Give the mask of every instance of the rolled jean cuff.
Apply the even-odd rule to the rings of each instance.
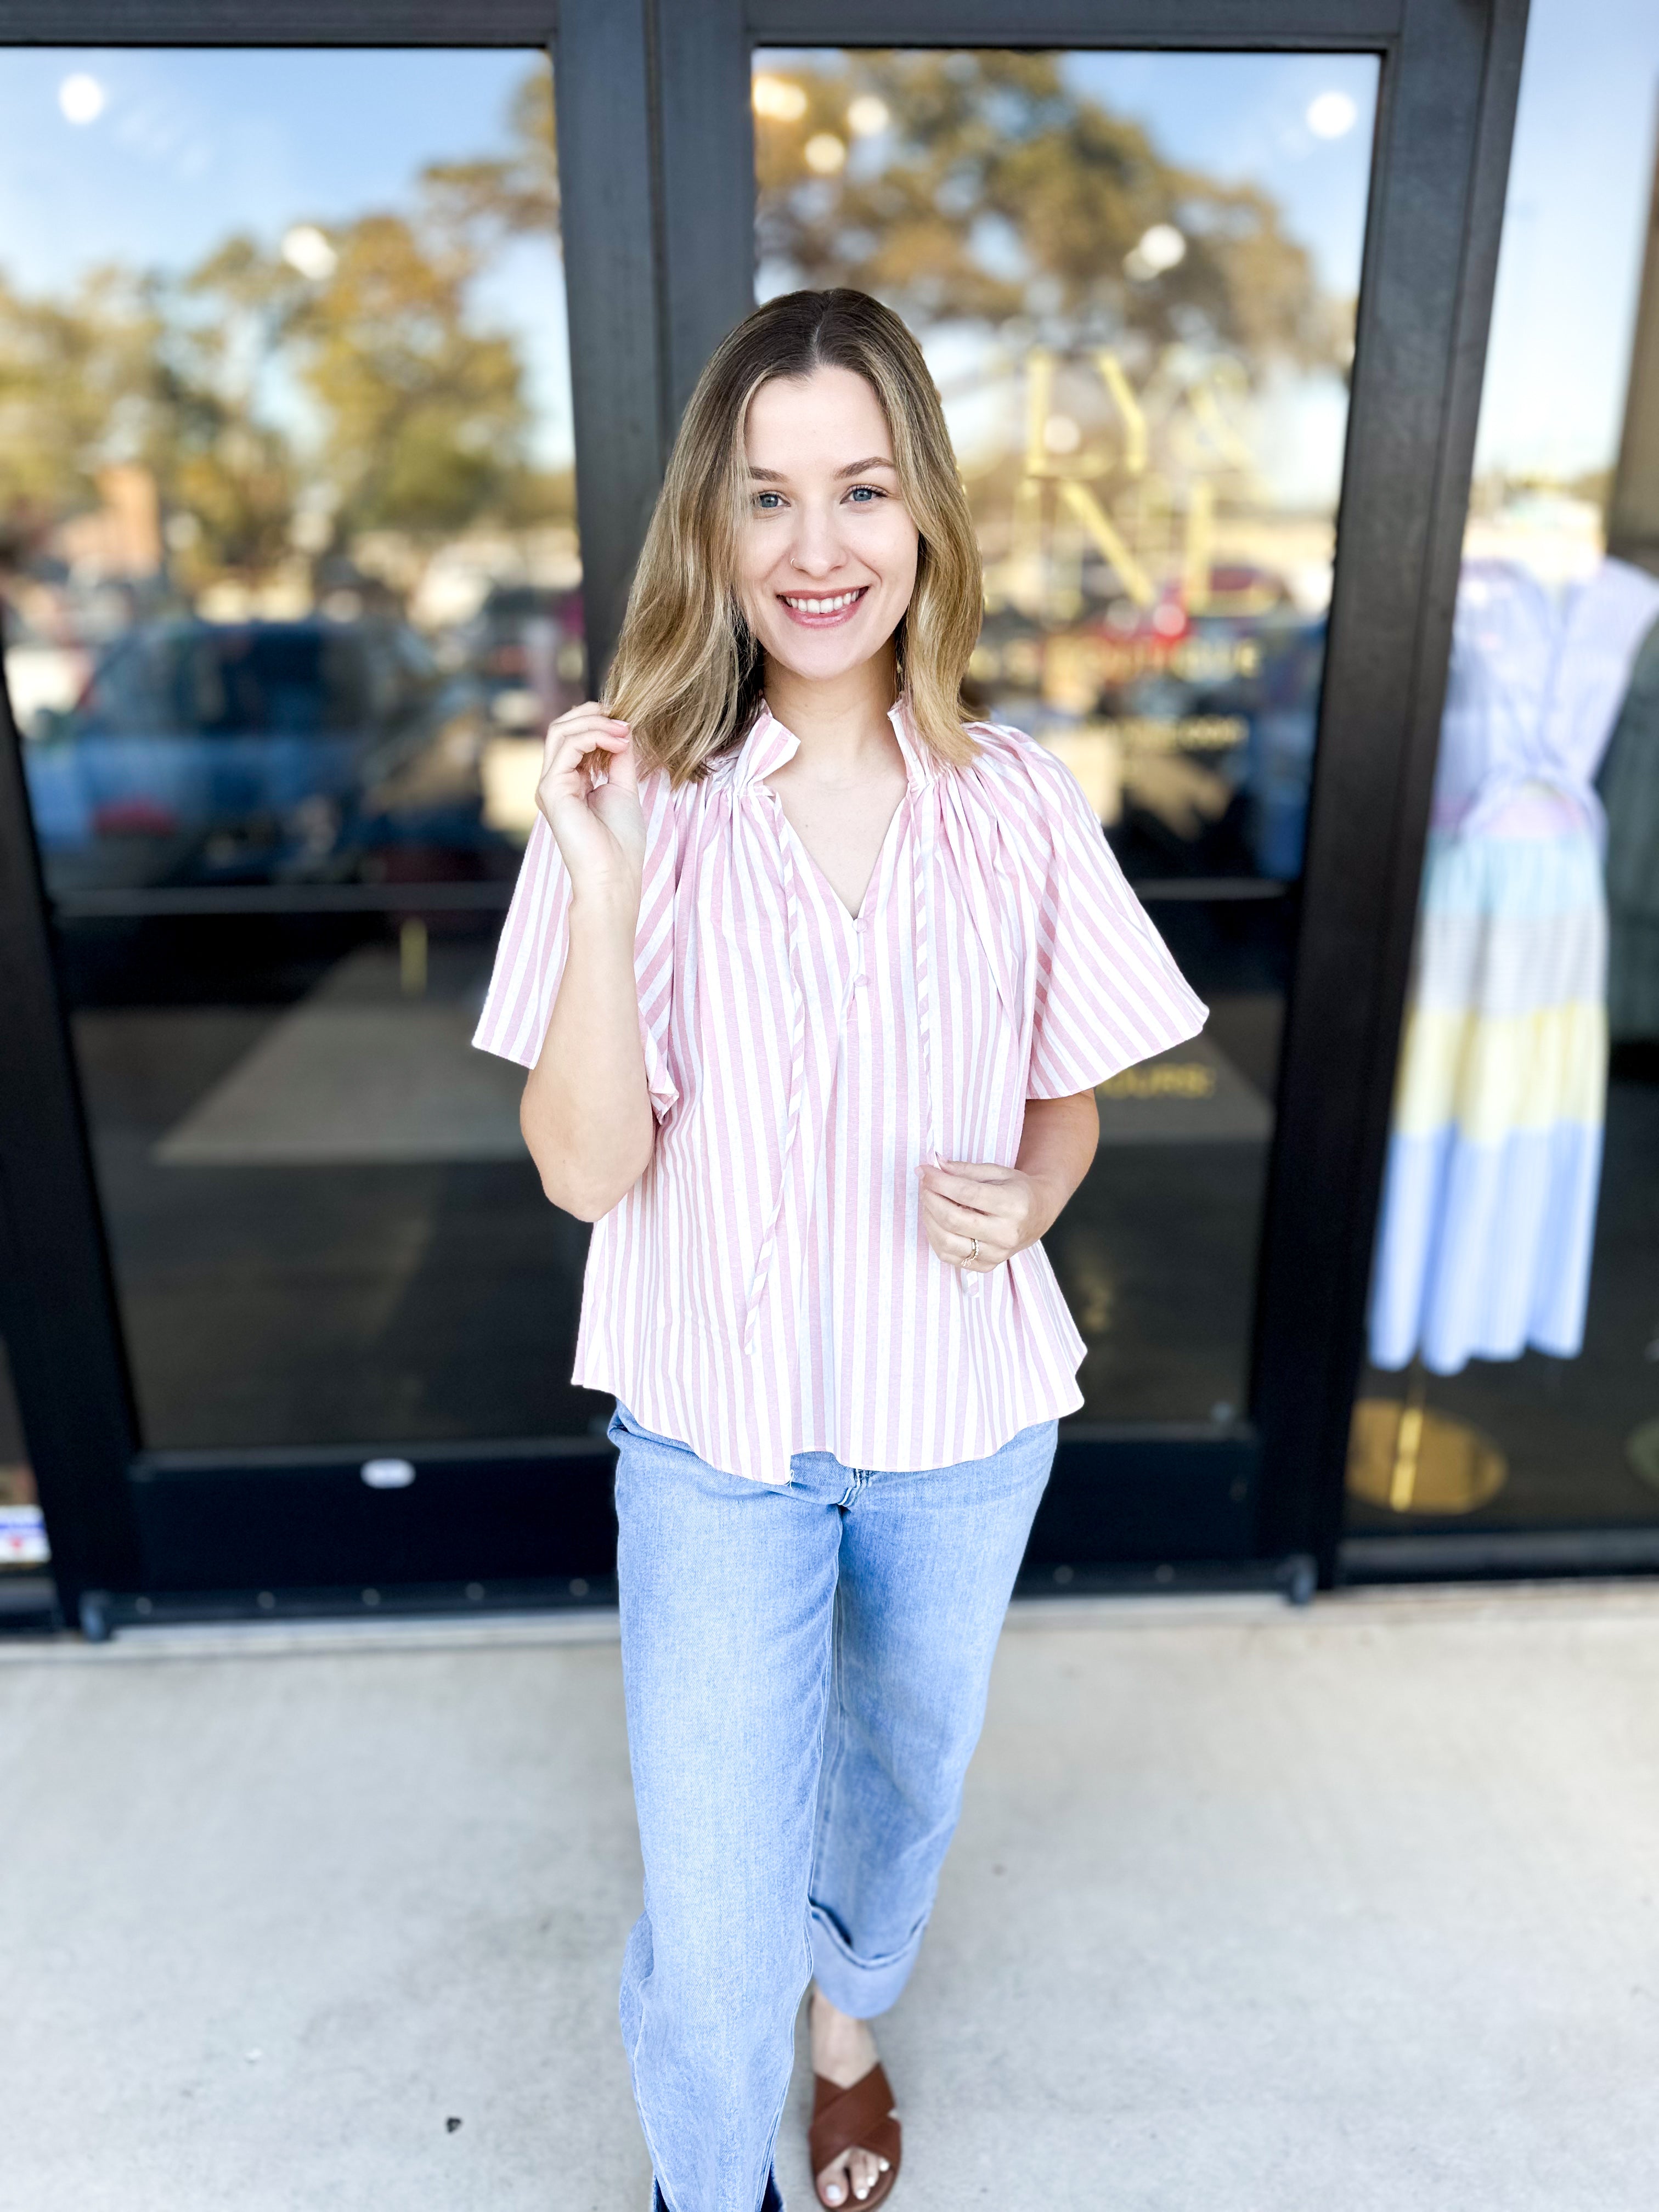
[[[816,1905],[810,1907],[810,1933],[814,1978],[819,1990],[836,2009],[854,2018],[868,2019],[885,2012],[896,2002],[912,1972],[925,1932],[926,1920],[920,1923],[901,1950],[873,1960],[862,1960],[850,1948],[832,1919]]]
[[[759,2212],[784,2212],[783,2202],[777,2187],[774,2172],[769,2171],[764,2197]],[[652,2212],[668,2212],[668,2209],[659,2185],[653,2179]]]

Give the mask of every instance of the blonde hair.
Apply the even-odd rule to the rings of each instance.
[[[965,727],[961,689],[981,626],[982,589],[978,546],[938,394],[916,340],[893,311],[857,289],[795,292],[763,304],[730,332],[705,368],[686,410],[639,561],[605,690],[607,709],[630,723],[643,768],[665,768],[676,786],[702,775],[709,759],[746,733],[762,702],[763,659],[744,617],[738,595],[738,544],[748,512],[744,429],[748,407],[760,386],[775,378],[800,379],[825,366],[858,373],[872,387],[890,428],[899,491],[921,536],[915,588],[896,635],[900,689],[917,737],[943,763],[963,765],[978,750]]]

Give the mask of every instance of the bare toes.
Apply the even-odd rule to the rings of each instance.
[[[832,2207],[855,2208],[868,2197],[887,2167],[889,2162],[862,2148],[854,2148],[821,2172],[816,2181],[821,2202]]]
[[[879,2175],[879,2165],[874,2155],[868,2151],[860,2148],[850,2153],[848,2163],[854,2203],[860,2201],[868,2196]]]
[[[833,2207],[845,2207],[850,2201],[848,2157],[843,2156],[824,2168],[817,2178],[817,2189],[821,2202]]]

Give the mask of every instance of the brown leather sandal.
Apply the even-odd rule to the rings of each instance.
[[[901,2166],[902,2127],[893,2112],[894,2098],[883,2068],[879,2063],[850,2087],[842,2088],[824,2076],[814,2075],[814,2104],[807,2139],[816,2193],[817,2175],[850,2149],[861,2148],[889,2161],[888,2171],[878,2174],[868,2194],[860,2199],[850,2190],[842,2207],[826,2208],[826,2212],[872,2212],[890,2194]]]

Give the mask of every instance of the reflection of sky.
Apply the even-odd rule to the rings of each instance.
[[[1643,246],[1654,173],[1656,106],[1659,104],[1659,9],[1651,0],[1532,0],[1476,466],[1569,478],[1614,461],[1621,428]]]
[[[82,270],[104,261],[175,270],[191,265],[234,229],[251,229],[270,244],[299,219],[327,223],[408,204],[412,179],[427,162],[492,152],[501,147],[507,101],[536,56],[515,52],[240,52],[10,48],[0,69],[0,266],[10,283],[32,295],[62,293]],[[514,248],[478,288],[479,319],[515,333],[526,361],[539,459],[568,461],[572,446],[562,284],[553,253],[528,242]],[[77,73],[93,76],[107,95],[101,114],[77,126],[59,111],[59,85]]]

